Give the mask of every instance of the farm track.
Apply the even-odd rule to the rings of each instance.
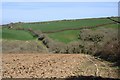
[[[109,66],[110,63],[108,62],[103,61],[103,62],[90,56],[91,55],[79,54],[42,54],[36,53],[32,54],[28,53],[30,54],[25,53],[27,54],[3,54],[3,58],[2,60],[3,66],[2,64],[3,70],[2,77],[5,78],[49,78],[53,77],[60,78],[65,78],[69,76],[77,76],[81,75],[86,76],[100,76],[104,78],[120,78],[120,77],[117,72],[117,69]]]

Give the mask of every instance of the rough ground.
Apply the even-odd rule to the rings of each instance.
[[[3,62],[2,68],[3,66],[3,72],[2,77],[5,78],[39,78],[50,78],[52,77],[63,78],[71,76],[75,76],[79,75],[88,76],[92,75],[94,76],[98,76],[110,78],[116,78],[120,77],[117,72],[117,68],[111,67],[110,68],[110,63],[100,60],[94,58],[89,55],[79,54],[40,54],[36,53],[32,54],[13,54],[9,53],[11,54],[5,54],[1,55],[3,56],[2,62]]]

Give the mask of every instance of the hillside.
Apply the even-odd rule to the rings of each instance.
[[[12,23],[4,26],[7,26],[3,28],[3,39],[7,39],[22,40],[33,40],[37,37],[33,37],[31,33],[27,31],[17,31],[20,29],[31,29],[38,32],[42,32],[46,34],[46,35],[54,40],[62,42],[67,43],[74,41],[77,41],[78,40],[77,37],[80,30],[79,28],[89,27],[93,27],[98,26],[100,25],[100,27],[115,28],[119,27],[118,26],[118,24],[117,24],[113,21],[107,18],[92,18],[88,19],[83,19],[69,20],[65,20],[51,21],[45,22],[23,23],[22,22],[16,23]],[[18,29],[16,30],[6,29],[7,27],[11,27],[15,29]],[[112,19],[116,20],[119,18],[115,17],[112,17]],[[56,33],[47,33],[49,32],[58,32]],[[104,24],[106,25],[101,25],[103,24]]]
[[[94,56],[98,56],[101,58],[106,60],[115,62],[115,61],[119,62],[119,50],[116,49],[120,47],[119,46],[118,41],[119,43],[118,35],[118,31],[119,25],[118,27],[119,20],[118,22],[118,17],[105,17],[103,18],[96,18],[84,19],[68,20],[48,21],[49,22],[23,23],[21,22],[17,23],[13,23],[5,25],[2,28],[2,35],[3,43],[4,43],[2,48],[4,53],[11,52],[9,53],[20,52],[24,53],[29,52],[27,53],[40,52],[59,53],[68,53],[66,54],[74,53],[78,54],[80,53],[89,54]]]
[[[73,77],[78,78],[78,77],[87,79],[92,78],[91,80],[93,80],[95,77],[99,79],[103,80],[107,78],[108,80],[112,79],[116,80],[118,77],[120,80],[120,52],[119,48],[120,46],[120,42],[118,38],[118,34],[119,24],[118,17],[107,17],[103,18],[93,18],[85,19],[67,20],[49,21],[45,22],[23,23],[24,22],[12,23],[3,26],[0,30],[2,33],[2,40],[3,66],[4,70],[2,76],[3,74],[3,78],[27,78],[63,78],[70,79]]]

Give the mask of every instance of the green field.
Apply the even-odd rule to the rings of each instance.
[[[66,31],[55,33],[48,34],[49,37],[57,41],[63,42],[67,43],[73,41],[78,40],[78,35],[80,31],[70,30],[72,31]]]
[[[71,30],[69,31],[65,31],[61,32],[53,33],[48,34],[49,37],[57,41],[68,43],[72,41],[76,41],[80,39],[78,39],[78,34],[81,32],[78,30]],[[108,25],[100,27],[101,29],[102,27],[107,28],[118,28],[118,25],[116,24],[110,24],[112,25]],[[99,28],[95,28],[91,29],[94,30],[99,29]]]
[[[68,20],[54,21],[42,22],[26,23],[17,23],[13,24],[13,27],[18,28],[31,28],[33,30],[47,31],[51,31],[64,29],[75,28],[85,27],[94,26],[102,24],[109,23],[113,22],[114,21],[104,18],[91,18],[89,19],[84,19]],[[30,33],[26,31],[16,30],[12,30],[4,27],[2,30],[2,38],[5,39],[21,40],[34,40],[37,39],[33,37]],[[69,42],[78,40],[78,35],[80,31],[81,30],[70,30],[66,31],[54,33],[51,33],[47,34],[48,36],[54,40],[66,43],[70,43]],[[102,26],[100,27],[112,28],[116,28],[119,26],[116,24],[111,24],[109,25]],[[100,29],[98,28],[94,28],[93,30]],[[117,20],[117,18],[113,18],[111,19]]]
[[[112,22],[114,22],[110,20],[105,18],[101,19],[97,18],[92,18],[94,19],[84,19],[70,20],[55,21],[44,22],[42,23],[39,22],[35,23],[20,23],[19,25],[19,23],[15,25],[15,27],[30,28],[32,28],[34,30],[49,31],[55,30],[59,30],[67,28],[77,28],[87,26],[96,26],[96,25],[108,23]]]
[[[31,40],[36,39],[29,33],[24,31],[12,30],[5,28],[3,28],[2,31],[2,38],[5,39],[19,40]]]

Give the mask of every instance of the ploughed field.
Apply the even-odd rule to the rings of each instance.
[[[111,63],[98,59],[96,59],[93,57],[89,55],[81,54],[47,54],[40,54],[36,53],[28,54],[21,54],[9,53],[1,55],[3,56],[2,63],[4,64],[2,65],[3,69],[2,77],[5,78],[49,78],[53,77],[60,78],[64,78],[72,76],[81,76],[79,75],[88,76],[100,76],[104,78],[120,78],[119,74],[118,76],[118,71],[116,67],[111,67]]]

